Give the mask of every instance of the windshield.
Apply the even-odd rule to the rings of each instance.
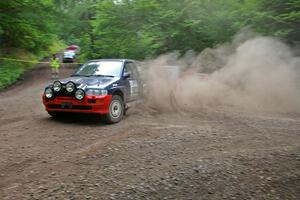
[[[71,55],[71,56],[75,55],[75,52],[73,51],[68,51],[64,52],[65,57],[67,55]]]
[[[94,62],[89,62],[85,64],[81,67],[79,69],[74,75],[75,76],[104,76],[119,77],[121,74],[122,66],[123,62],[119,61],[96,61]]]

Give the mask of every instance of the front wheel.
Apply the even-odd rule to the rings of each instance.
[[[114,95],[110,103],[109,109],[109,113],[105,115],[106,122],[110,124],[116,123],[121,121],[123,117],[124,113],[124,103],[122,98],[118,95]]]

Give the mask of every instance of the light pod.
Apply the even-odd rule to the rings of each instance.
[[[45,91],[45,97],[49,99],[53,97],[53,90],[51,88],[47,88]]]
[[[81,100],[85,97],[85,93],[82,89],[78,89],[75,93],[75,98],[79,100]]]
[[[76,88],[75,83],[74,83],[70,81],[70,83],[69,81],[66,85],[66,88],[67,92],[71,93],[71,92],[75,91]]]
[[[55,92],[59,92],[62,88],[62,84],[58,81],[55,81],[53,84],[53,89]]]

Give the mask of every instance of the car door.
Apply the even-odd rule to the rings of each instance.
[[[136,68],[134,63],[132,62],[126,62],[124,67],[123,76],[124,77],[127,90],[127,100],[129,101],[133,101],[138,99],[139,93],[139,87],[137,77],[138,76]]]

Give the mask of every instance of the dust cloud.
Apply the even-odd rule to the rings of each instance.
[[[300,112],[300,58],[295,55],[293,49],[283,42],[275,38],[258,36],[251,32],[243,32],[236,36],[230,44],[225,44],[213,49],[206,49],[197,55],[193,52],[187,52],[184,56],[180,56],[177,52],[173,53],[162,55],[155,59],[145,61],[145,69],[143,73],[146,84],[145,98],[147,105],[161,111],[199,111],[203,108],[234,107],[250,111]]]

